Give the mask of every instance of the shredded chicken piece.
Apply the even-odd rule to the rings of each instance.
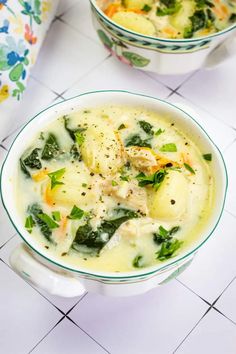
[[[111,180],[108,180],[103,183],[101,187],[103,192],[107,195],[110,195],[115,198],[118,202],[121,202],[128,207],[130,207],[136,210],[138,210],[142,213],[146,215],[148,213],[147,200],[147,196],[146,191],[145,189],[138,186],[138,182],[135,180],[129,181],[131,182],[122,181],[117,184],[119,185],[113,186]]]
[[[126,153],[128,157],[128,158],[134,167],[143,172],[148,173],[154,173],[159,170],[169,165],[171,165],[168,167],[172,167],[179,166],[179,164],[178,163],[164,157],[155,153],[152,149],[145,147],[131,146],[133,147],[126,148]]]

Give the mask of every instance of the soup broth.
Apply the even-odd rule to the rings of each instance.
[[[173,117],[167,114],[150,111],[142,107],[108,105],[102,107],[90,108],[60,117],[45,127],[33,139],[19,161],[17,184],[16,186],[18,206],[25,228],[48,255],[52,254],[70,265],[100,271],[127,272],[162,263],[178,255],[192,244],[206,225],[213,203],[214,181],[211,170],[212,154],[208,151],[200,151],[193,141],[180,130]]]
[[[173,39],[199,37],[206,36],[224,29],[236,22],[236,0],[230,0],[157,0],[118,0],[114,1],[98,0],[97,2],[106,15],[119,25],[135,32],[149,36]]]

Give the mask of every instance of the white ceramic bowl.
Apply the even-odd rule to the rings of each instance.
[[[107,17],[98,6],[95,0],[90,0],[93,23],[99,37],[107,50],[115,57],[122,62],[132,67],[161,74],[169,75],[184,74],[203,67],[208,68],[213,68],[231,56],[236,54],[236,23],[221,31],[204,37],[185,39],[167,39],[148,36],[137,33],[120,26]]]
[[[207,134],[194,118],[181,109],[160,99],[124,91],[98,91],[83,94],[54,105],[41,112],[25,125],[14,141],[3,164],[1,174],[1,196],[5,208],[11,221],[24,242],[24,246],[18,247],[11,256],[11,264],[18,273],[30,281],[52,293],[63,296],[73,296],[78,295],[87,290],[115,296],[139,294],[166,282],[179,274],[189,265],[196,252],[212,234],[218,223],[223,210],[227,186],[227,174],[223,158],[219,150]],[[48,258],[43,247],[39,245],[25,229],[15,203],[13,182],[20,157],[31,141],[32,137],[51,121],[73,110],[79,110],[90,107],[99,106],[109,103],[136,106],[137,102],[148,109],[170,114],[178,127],[196,142],[200,149],[212,153],[213,157],[211,164],[216,187],[215,203],[212,213],[204,230],[199,236],[196,242],[187,250],[161,264],[136,271],[123,273],[115,273],[92,271],[85,268],[79,268],[71,266],[52,255]]]

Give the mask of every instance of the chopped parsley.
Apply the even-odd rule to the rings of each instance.
[[[31,233],[33,228],[36,224],[34,220],[33,219],[32,215],[29,215],[26,219],[25,223],[25,227],[28,232]]]
[[[191,166],[189,164],[185,163],[184,162],[184,166],[190,173],[195,174],[195,172]]]
[[[60,169],[54,172],[49,173],[48,175],[51,180],[51,189],[52,189],[58,185],[63,185],[64,183],[58,180],[64,175],[64,174],[66,170],[67,169],[64,168]]]
[[[74,205],[69,216],[67,217],[72,220],[80,219],[84,216],[85,212],[81,209],[79,208],[75,205]]]
[[[52,214],[53,220],[57,221],[57,222],[61,221],[61,216],[59,211],[53,211]]]
[[[152,175],[147,176],[142,172],[136,176],[136,179],[140,182],[137,184],[141,187],[144,187],[148,185],[152,185],[152,186],[156,191],[160,186],[163,181],[164,181],[166,174],[167,176],[167,171],[163,169],[160,170],[156,172]]]
[[[169,144],[164,144],[160,149],[161,152],[177,152],[177,149],[176,144],[172,143],[167,143]]]
[[[182,246],[183,242],[184,241],[180,241],[177,239],[170,239],[172,240],[164,241],[162,244],[160,250],[156,252],[157,257],[160,261],[164,261],[172,257],[177,250]]]
[[[153,126],[149,123],[143,120],[142,120],[138,122],[139,125],[142,130],[148,135],[152,136],[154,135]]]

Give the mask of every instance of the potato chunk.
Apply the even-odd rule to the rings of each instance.
[[[175,171],[169,171],[162,184],[158,190],[151,189],[149,192],[149,211],[151,217],[166,220],[174,220],[184,215],[186,211],[188,199],[188,183],[186,178],[181,172]]]
[[[131,12],[120,11],[120,12],[115,13],[112,18],[113,21],[121,26],[122,26],[135,32],[141,33],[141,34],[153,36],[156,32],[155,27],[152,23],[151,21],[150,21],[142,15]]]
[[[116,172],[122,165],[122,145],[117,134],[114,132],[113,127],[109,122],[102,122],[96,121],[96,123],[89,127],[84,133],[84,141],[81,147],[81,152],[83,160],[86,165],[92,172],[104,174],[111,174]]]

